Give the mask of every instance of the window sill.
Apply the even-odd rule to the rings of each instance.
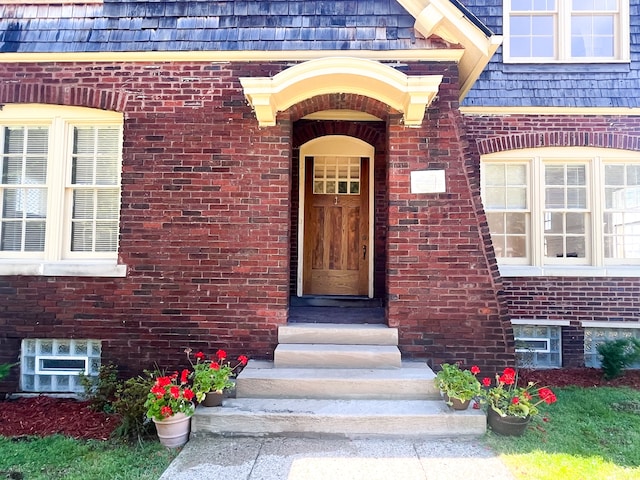
[[[127,265],[116,264],[114,261],[86,261],[82,262],[76,261],[46,262],[37,262],[6,260],[0,261],[0,275],[5,276],[67,276],[90,277],[126,277],[127,271]]]
[[[604,277],[619,277],[640,278],[640,266],[612,266],[604,267],[582,266],[564,266],[558,265],[539,267],[515,265],[500,265],[499,270],[502,277]]]

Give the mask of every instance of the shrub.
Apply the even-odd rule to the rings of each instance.
[[[158,373],[150,372],[145,370],[143,374],[129,379],[119,385],[115,395],[115,400],[113,404],[114,411],[119,415],[121,420],[120,425],[114,430],[114,436],[129,440],[135,439],[139,442],[150,433],[151,422],[147,419],[145,403],[148,394]]]
[[[636,360],[640,359],[640,340],[633,338],[629,338],[605,342],[597,346],[597,351],[602,357],[602,370],[606,379],[612,379],[621,376],[624,369],[633,364]]]
[[[118,376],[118,367],[110,362],[109,364],[100,366],[98,376],[94,377],[81,374],[79,376],[80,383],[84,389],[84,397],[91,402],[91,408],[97,411],[101,411],[107,413],[113,413],[113,408],[112,404],[115,398],[115,395],[119,385]]]

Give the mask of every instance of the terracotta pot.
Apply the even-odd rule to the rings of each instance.
[[[454,410],[465,410],[469,407],[470,403],[470,400],[463,401],[460,399],[454,397],[450,397],[446,394],[444,394],[444,399],[448,406]]]
[[[222,405],[223,397],[223,392],[207,392],[204,399],[201,404],[206,407],[216,407]]]
[[[488,424],[492,431],[498,434],[508,436],[522,436],[532,419],[529,417],[524,418],[512,416],[507,416],[503,417],[490,406],[488,409]]]
[[[179,413],[162,420],[152,419],[156,426],[157,433],[161,444],[168,448],[175,448],[180,447],[186,444],[189,438],[191,417],[186,415],[183,413]]]

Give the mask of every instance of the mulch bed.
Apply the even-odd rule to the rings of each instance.
[[[604,380],[602,370],[593,368],[572,368],[570,369],[532,370],[521,370],[519,373],[520,380],[524,382],[532,381],[541,386],[560,387],[572,386],[585,387],[628,387],[636,389],[640,389],[640,370],[629,370],[625,372],[623,376],[612,380]]]
[[[94,411],[89,408],[89,402],[70,399],[54,398],[43,396],[36,396],[0,401],[0,436],[12,437],[45,436],[58,434],[79,439],[95,439],[104,440],[108,439],[113,431],[120,424],[117,416]]]
[[[88,402],[42,396],[36,396],[0,401],[0,436],[13,437],[43,436],[59,434],[80,439],[108,439],[119,422],[118,417],[91,410]],[[640,390],[640,370],[628,370],[623,377],[608,381],[603,379],[601,369],[577,368],[567,369],[519,371],[520,380],[525,382],[532,381],[542,386],[561,387],[574,385],[581,387],[607,386],[616,387],[625,386]]]

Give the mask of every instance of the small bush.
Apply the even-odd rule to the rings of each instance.
[[[112,404],[115,398],[115,395],[119,385],[118,374],[118,367],[110,362],[109,364],[100,366],[99,372],[97,377],[93,377],[82,374],[79,375],[80,384],[83,386],[85,392],[84,396],[91,402],[91,408],[97,411],[101,411],[107,413],[113,413],[113,408]]]
[[[606,342],[597,346],[597,351],[602,357],[602,368],[605,379],[612,379],[621,376],[625,368],[633,364],[636,360],[640,359],[640,340],[633,338],[622,339]]]
[[[145,370],[143,375],[131,378],[120,384],[115,394],[115,399],[113,403],[113,408],[116,414],[120,416],[121,422],[114,432],[114,436],[129,440],[137,439],[139,442],[150,433],[151,422],[146,417],[146,410],[145,403],[148,394],[154,382],[156,374]]]

